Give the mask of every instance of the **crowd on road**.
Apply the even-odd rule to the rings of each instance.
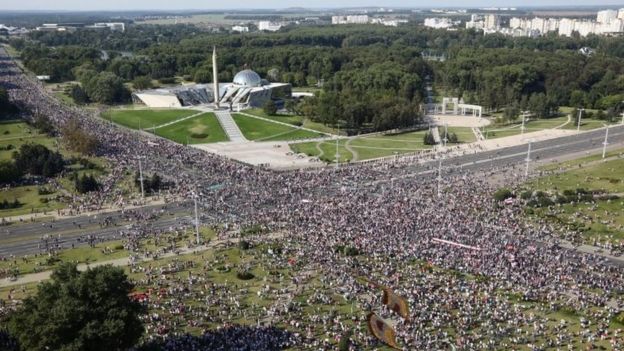
[[[151,272],[142,284],[167,292],[168,299],[150,299],[146,302],[152,311],[165,310],[178,312],[146,316],[148,339],[165,340],[168,351],[199,349],[204,345],[228,345],[222,349],[274,349],[295,345],[299,349],[326,349],[353,327],[353,340],[364,348],[377,345],[365,330],[362,314],[348,314],[313,306],[329,305],[339,299],[353,304],[359,312],[373,310],[394,321],[399,343],[409,349],[440,349],[452,344],[459,349],[513,349],[521,345],[536,350],[605,344],[614,349],[624,349],[624,332],[610,326],[613,317],[624,309],[624,268],[601,257],[563,248],[556,243],[560,230],[544,222],[524,223],[519,207],[494,203],[491,186],[483,180],[490,174],[458,174],[446,177],[439,183],[433,176],[416,176],[406,165],[386,163],[317,170],[278,173],[246,166],[208,153],[121,129],[78,108],[67,106],[50,97],[41,84],[21,73],[0,49],[0,84],[8,88],[11,99],[28,111],[47,116],[59,127],[73,117],[101,140],[101,155],[108,158],[113,166],[101,191],[75,199],[74,211],[90,211],[120,197],[114,183],[128,170],[135,170],[136,155],[144,157],[146,170],[162,174],[175,182],[170,195],[185,198],[199,196],[205,224],[220,224],[219,236],[234,235],[247,227],[260,226],[268,232],[285,232],[284,238],[270,240],[282,246],[282,254],[273,258],[275,267],[287,267],[292,261],[299,271],[312,270],[321,284],[307,287],[292,277],[295,289],[284,291],[272,287],[258,293],[274,303],[245,310],[239,309],[241,291],[212,282],[200,274],[183,279],[165,272]],[[381,307],[380,294],[367,281],[390,287],[408,300],[411,312],[407,323],[397,319]],[[223,327],[197,338],[178,334],[180,327],[201,327],[217,323]],[[147,218],[125,233],[124,239],[143,238],[151,222]],[[572,328],[564,318],[554,323],[547,317],[567,314],[575,315],[580,324]],[[298,289],[310,293],[308,308],[294,298]],[[246,320],[267,326],[248,327],[232,326],[231,320]],[[207,313],[211,306],[219,306],[224,313]],[[188,305],[183,301],[204,301],[206,306]],[[339,247],[351,247],[355,255],[346,255]],[[281,331],[274,326],[285,328],[293,333]],[[174,266],[176,271],[190,268]]]

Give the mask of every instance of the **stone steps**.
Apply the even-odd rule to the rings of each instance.
[[[219,122],[226,133],[228,137],[231,142],[243,142],[247,141],[247,140],[242,133],[231,115],[228,111],[215,111],[215,114]]]

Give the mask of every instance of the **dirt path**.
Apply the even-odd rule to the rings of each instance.
[[[344,145],[345,149],[351,153],[353,157],[352,157],[351,161],[354,162],[359,160],[359,155],[357,151],[352,147],[351,147],[350,143],[355,139],[353,138],[349,138]]]
[[[318,141],[315,146],[317,150],[319,153],[316,157],[320,159],[324,156],[324,151],[321,147],[321,144],[325,142],[323,141]]]

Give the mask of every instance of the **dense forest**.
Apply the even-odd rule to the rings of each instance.
[[[40,74],[50,74],[54,81],[81,81],[81,87],[75,93],[85,101],[111,103],[129,99],[123,83],[135,82],[138,87],[149,87],[151,78],[167,84],[175,77],[189,81],[206,82],[212,81],[211,53],[213,45],[219,47],[220,81],[231,81],[234,75],[244,67],[250,67],[269,80],[288,82],[297,87],[318,86],[323,88],[316,98],[307,101],[293,110],[327,124],[340,124],[350,130],[379,130],[418,124],[425,82],[430,77],[443,92],[496,110],[507,109],[511,111],[530,110],[540,117],[548,117],[556,112],[559,105],[604,109],[615,115],[621,108],[620,103],[624,98],[624,38],[597,37],[569,38],[550,36],[534,39],[486,35],[470,30],[452,32],[427,29],[413,25],[392,28],[377,26],[336,26],[292,28],[275,33],[215,34],[202,32],[190,25],[156,26],[129,26],[125,33],[83,30],[72,33],[32,33],[29,40],[13,40],[12,44],[19,49],[26,66]],[[421,59],[423,51],[444,54],[449,58],[444,62],[432,62]],[[578,52],[581,47],[592,47],[596,52],[588,57]],[[112,85],[117,88],[101,93],[104,87]],[[109,51],[105,59],[99,49]]]

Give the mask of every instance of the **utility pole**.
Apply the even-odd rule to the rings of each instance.
[[[523,135],[525,131],[525,127],[526,113],[523,112],[522,115],[522,122],[521,131],[521,135]]]
[[[445,130],[444,145],[445,149],[447,147],[448,137],[448,123],[445,123]]]
[[[438,176],[437,181],[438,179],[437,190],[437,195],[439,199],[441,196],[441,182],[442,178],[441,174],[442,166],[442,157],[440,157],[438,167]]]
[[[529,166],[531,159],[530,157],[531,153],[531,141],[529,141],[528,146],[528,148],[526,162],[525,177],[528,178],[529,170]]]
[[[336,151],[335,158],[336,156],[336,161],[335,166],[337,170],[339,166],[339,156],[340,158],[339,149],[339,141],[340,127],[338,124],[338,133],[336,139]]]
[[[140,179],[141,191],[142,199],[144,199],[144,180],[142,166],[141,158],[139,155],[139,165]]]
[[[608,143],[609,126],[606,127],[605,138],[603,144],[603,148],[602,159],[605,159],[606,155],[606,150]]]
[[[578,122],[577,127],[577,131],[580,131],[581,122],[582,112],[585,110],[581,108],[580,110],[579,108]]]
[[[198,207],[197,200],[198,194],[194,194],[193,198],[194,200],[195,221],[196,240],[198,246],[200,243],[199,222],[198,213]]]

